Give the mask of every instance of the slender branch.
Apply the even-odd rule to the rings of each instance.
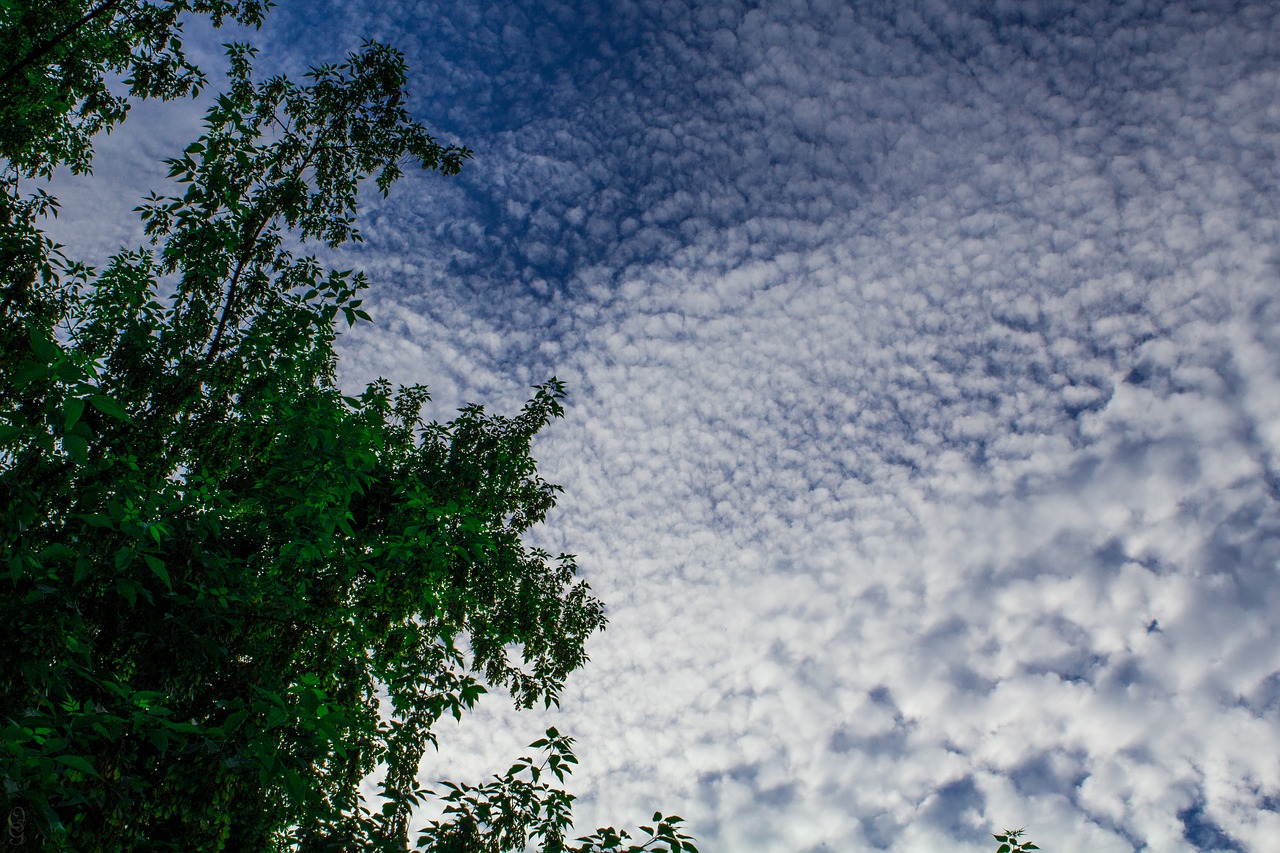
[[[221,312],[218,325],[205,358],[206,367],[211,364],[221,350],[223,336],[232,311],[237,293],[239,279],[252,254],[253,245],[278,211],[269,207],[247,242],[237,260],[236,266],[229,282],[227,295]],[[351,109],[352,105],[347,104],[329,125],[325,132],[318,134],[309,151],[287,180],[299,179],[319,152],[326,147],[323,142],[328,132],[332,131]]]
[[[121,0],[106,0],[98,6],[64,29],[50,40],[46,41],[0,74],[0,87],[6,84],[33,63],[42,58],[68,37],[91,22],[100,15],[118,5]]]
[[[229,283],[227,294],[220,316],[218,326],[205,359],[206,366],[210,365],[221,350],[223,337],[237,293],[239,279],[245,266],[252,254],[252,247],[266,226],[274,215],[274,211],[269,210],[248,239],[244,250],[237,260],[236,266]]]

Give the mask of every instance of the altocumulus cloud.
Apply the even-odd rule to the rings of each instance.
[[[344,380],[354,386],[377,375],[432,384],[441,416],[466,399],[514,409],[527,385],[555,373],[570,382],[573,406],[539,446],[547,475],[567,489],[539,544],[576,553],[612,618],[555,715],[511,714],[494,698],[445,742],[426,778],[479,777],[501,766],[550,722],[580,738],[579,813],[585,825],[671,808],[688,818],[707,851],[982,850],[999,826],[1029,824],[1045,847],[1106,851],[1273,850],[1280,836],[1280,505],[1280,308],[1275,297],[1280,226],[1280,15],[1271,3],[1080,2],[794,3],[430,3],[369,1],[281,6],[264,35],[264,56],[298,67],[369,35],[406,48],[423,117],[477,149],[476,162],[452,182],[426,176],[364,214],[375,325],[344,336]]]

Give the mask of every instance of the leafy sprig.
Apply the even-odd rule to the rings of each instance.
[[[1025,828],[1015,830],[1004,830],[1002,834],[993,834],[998,844],[996,853],[1028,853],[1041,848],[1027,840],[1022,839]]]

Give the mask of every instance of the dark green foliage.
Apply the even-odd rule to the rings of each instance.
[[[217,26],[228,19],[247,26],[259,26],[272,0],[62,0],[0,0],[0,219],[0,305],[6,310],[16,305],[30,313],[58,313],[57,306],[44,303],[59,296],[48,288],[53,273],[51,262],[59,257],[36,225],[39,216],[56,213],[56,202],[39,190],[24,199],[20,186],[21,179],[50,176],[62,164],[78,175],[90,171],[93,136],[118,124],[127,115],[130,98],[177,98],[200,91],[206,80],[202,72],[185,58],[181,42],[183,13],[206,15]],[[112,76],[121,79],[128,94],[113,93],[107,83]]]
[[[217,26],[229,19],[244,25],[259,26],[272,0],[50,0],[9,0],[0,4],[0,154],[24,175],[47,175],[62,162],[78,173],[89,171],[92,136],[123,121],[128,109],[128,97],[110,92],[107,83],[109,75],[120,75],[130,97],[172,99],[198,91],[205,83],[204,75],[183,55],[181,15],[189,12],[209,17]]]
[[[445,783],[445,821],[432,821],[419,838],[418,847],[440,853],[497,853],[526,850],[530,841],[546,853],[635,853],[646,850],[698,853],[690,837],[680,832],[681,817],[653,814],[654,825],[639,828],[648,837],[639,843],[631,843],[631,834],[611,827],[598,829],[595,834],[568,842],[564,836],[570,825],[570,807],[573,797],[553,787],[545,777],[553,774],[561,784],[576,762],[571,740],[552,728],[530,747],[546,750],[546,758],[538,764],[529,756],[522,757],[504,773],[481,787]]]
[[[552,378],[511,418],[469,405],[447,424],[421,420],[426,389],[375,382],[357,397],[344,396],[335,383],[334,323],[370,319],[361,308],[362,275],[330,270],[285,246],[358,240],[353,227],[358,183],[369,176],[385,194],[407,162],[452,175],[471,152],[438,144],[403,108],[405,71],[400,53],[371,43],[342,64],[315,69],[305,84],[251,78],[252,49],[230,45],[231,85],[208,112],[204,135],[168,164],[181,195],[151,196],[139,210],[151,245],[116,254],[101,272],[67,260],[36,226],[56,203],[42,192],[23,199],[18,181],[63,162],[85,171],[91,134],[124,116],[102,87],[106,70],[129,71],[135,96],[173,97],[197,88],[202,78],[182,57],[176,15],[187,10],[254,23],[266,4],[253,2],[0,4],[0,42],[13,59],[0,98],[6,129],[0,318],[0,597],[0,799],[48,849],[404,850],[411,809],[428,795],[416,778],[442,716],[460,717],[488,687],[505,687],[522,707],[554,704],[567,675],[585,662],[584,641],[604,624],[602,607],[576,575],[572,558],[528,548],[521,537],[553,507],[558,488],[538,477],[530,441],[562,411],[564,387]],[[447,820],[431,826],[419,844],[440,851],[521,850],[533,838],[546,850],[694,850],[675,818],[657,816],[645,842],[622,848],[624,835],[609,829],[567,846],[569,795],[548,785],[543,769],[561,781],[573,764],[570,740],[552,731],[542,765],[526,759],[483,787],[449,786]],[[381,769],[385,806],[371,812],[359,797],[360,782]]]
[[[998,845],[996,853],[1025,853],[1041,849],[1036,845],[1021,838],[1025,829],[1011,830],[1006,829],[1003,833],[994,835]]]

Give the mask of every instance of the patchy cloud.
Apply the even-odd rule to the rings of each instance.
[[[281,6],[261,39],[283,68],[322,60],[366,34],[405,48],[421,113],[446,138],[471,144],[478,156],[456,180],[425,175],[363,213],[375,321],[343,337],[344,380],[354,385],[379,375],[433,385],[441,417],[465,400],[513,410],[529,385],[555,373],[569,382],[574,404],[539,446],[546,471],[567,493],[539,539],[550,549],[573,551],[612,614],[553,722],[580,738],[580,817],[593,825],[671,808],[686,817],[707,851],[987,849],[990,831],[1025,824],[1042,844],[1103,851],[1263,849],[1280,835],[1280,636],[1280,332],[1277,282],[1280,20],[1268,3],[736,3],[468,4],[370,1]],[[507,712],[495,698],[453,735],[427,777],[485,776],[540,733],[549,717]],[[138,133],[162,132],[155,113]]]

